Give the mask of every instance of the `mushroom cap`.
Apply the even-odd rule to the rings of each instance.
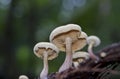
[[[29,79],[26,75],[22,75],[18,77],[20,78],[18,79]]]
[[[87,43],[90,44],[93,42],[93,46],[95,47],[99,45],[101,42],[99,38],[100,37],[94,36],[91,36],[87,37]]]
[[[34,49],[34,54],[38,57],[42,58],[42,60],[44,56],[43,55],[43,54],[45,50],[48,54],[48,60],[51,60],[57,57],[59,52],[59,50],[54,44],[46,42],[40,42],[35,45],[33,51]]]
[[[78,38],[87,38],[88,37],[86,33],[82,31],[80,37]]]
[[[65,41],[66,37],[68,37],[72,39],[72,49],[73,51],[80,50],[83,46],[82,47],[82,42],[81,41],[86,39],[84,38],[80,38],[81,32],[81,27],[79,25],[73,24],[69,24],[67,25],[58,27],[53,30],[50,35],[50,42],[51,42],[56,45],[59,49],[59,50],[64,51],[65,51]]]
[[[87,35],[86,33],[82,31],[80,37],[77,39],[81,40],[75,43],[81,44],[80,45],[81,50],[83,47],[85,47],[86,43],[87,45],[87,40],[86,40],[88,36]]]
[[[82,59],[82,58],[86,60],[90,58],[90,57],[89,53],[82,51],[78,51],[80,52],[76,52],[74,53],[72,58],[74,59],[72,60]]]

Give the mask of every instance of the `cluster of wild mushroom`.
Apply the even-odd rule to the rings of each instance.
[[[93,49],[91,48],[98,46],[100,43],[100,39],[96,36],[87,36],[87,34],[86,33],[82,31],[80,26],[76,24],[66,24],[68,25],[60,26],[54,29],[51,33],[49,38],[50,42],[41,42],[37,43],[34,47],[34,54],[38,57],[42,58],[43,60],[43,64],[44,64],[42,72],[40,74],[40,79],[47,79],[48,71],[49,69],[48,64],[48,60],[51,60],[57,57],[59,53],[59,51],[61,51],[66,52],[66,56],[64,61],[61,67],[59,68],[58,73],[70,68],[71,66],[72,68],[72,63],[74,67],[77,67],[80,63],[84,62],[88,59],[90,58],[96,61],[99,61],[99,57],[98,57],[93,53]],[[87,45],[88,43],[88,50],[87,52],[83,51],[79,51]],[[28,78],[23,78],[26,79]]]

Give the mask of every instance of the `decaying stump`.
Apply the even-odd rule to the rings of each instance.
[[[120,71],[116,70],[117,67],[120,66],[120,43],[116,43],[111,45],[110,45],[107,47],[99,51],[98,50],[98,55],[100,59],[100,61],[96,62],[91,59],[88,60],[84,63],[80,64],[77,68],[73,67],[70,68],[60,73],[53,73],[48,75],[48,79],[109,79],[108,75],[111,74],[120,74]]]

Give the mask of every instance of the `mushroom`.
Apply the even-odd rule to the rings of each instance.
[[[59,50],[54,44],[46,42],[39,42],[41,43],[37,43],[34,47],[34,54],[38,57],[43,59],[44,67],[41,73],[40,74],[40,78],[43,79],[47,79],[48,71],[48,60],[51,60],[57,57],[59,52]]]
[[[108,55],[104,52],[101,52],[100,55],[100,57],[104,58],[105,57]]]
[[[59,72],[61,72],[71,67],[72,65],[72,52],[82,49],[86,44],[86,36],[84,36],[80,37],[81,34],[84,34],[82,35],[86,34],[81,33],[81,28],[79,25],[73,24],[69,24],[67,25],[58,27],[53,30],[50,35],[50,42],[51,42],[56,45],[59,49],[59,50],[64,51],[66,51],[66,57],[64,62],[61,67],[60,66]]]
[[[80,51],[79,52],[75,52],[72,57],[73,59],[73,63],[74,67],[77,67],[79,64],[84,62],[90,58],[88,57],[90,57],[88,52]]]
[[[92,48],[97,46],[101,43],[100,39],[96,36],[90,36],[87,38],[87,42],[89,46],[88,47],[88,52],[90,55],[91,59],[95,60],[96,61],[100,60],[99,59],[99,57],[94,54]]]
[[[19,79],[30,79],[25,75],[21,75],[20,74]]]

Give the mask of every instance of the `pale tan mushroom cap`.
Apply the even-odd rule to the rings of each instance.
[[[89,36],[87,39],[87,43],[90,44],[92,43],[90,42],[94,42],[94,46],[93,44],[94,47],[98,46],[101,42],[99,38],[100,37],[94,36]]]
[[[51,60],[57,57],[59,52],[59,50],[54,44],[46,42],[42,42],[38,43],[35,45],[33,51],[34,49],[34,54],[38,57],[42,58],[43,60],[43,54],[45,50],[48,54],[48,60]]]
[[[22,75],[18,77],[20,78],[18,79],[29,79],[26,75]]]
[[[87,60],[87,59],[91,58],[90,57],[89,53],[82,51],[78,51],[80,52],[76,52],[74,53],[72,58],[75,59],[79,59],[83,58]]]
[[[87,40],[87,36],[88,37],[86,33],[82,31],[80,37],[78,38],[86,38]]]
[[[80,32],[81,32],[81,27],[79,25],[73,24],[66,24],[68,25],[60,26],[58,27],[53,30],[50,35],[50,41],[52,41],[55,37],[65,33],[66,35],[67,32],[74,31],[74,30]]]
[[[86,39],[82,37],[83,38],[80,37],[81,33],[81,27],[79,25],[73,24],[69,24],[67,25],[58,27],[51,32],[50,37],[50,42],[54,43],[59,49],[59,50],[64,51],[65,51],[65,41],[66,37],[70,37],[72,40],[72,49],[73,51],[80,50],[82,48],[83,48],[84,45],[82,45],[82,41]]]
[[[79,39],[78,37],[79,41],[75,43],[78,44],[79,44],[80,49],[81,49],[86,46],[87,42],[87,40],[86,40],[88,36],[87,35],[86,33],[82,31],[80,36]]]

